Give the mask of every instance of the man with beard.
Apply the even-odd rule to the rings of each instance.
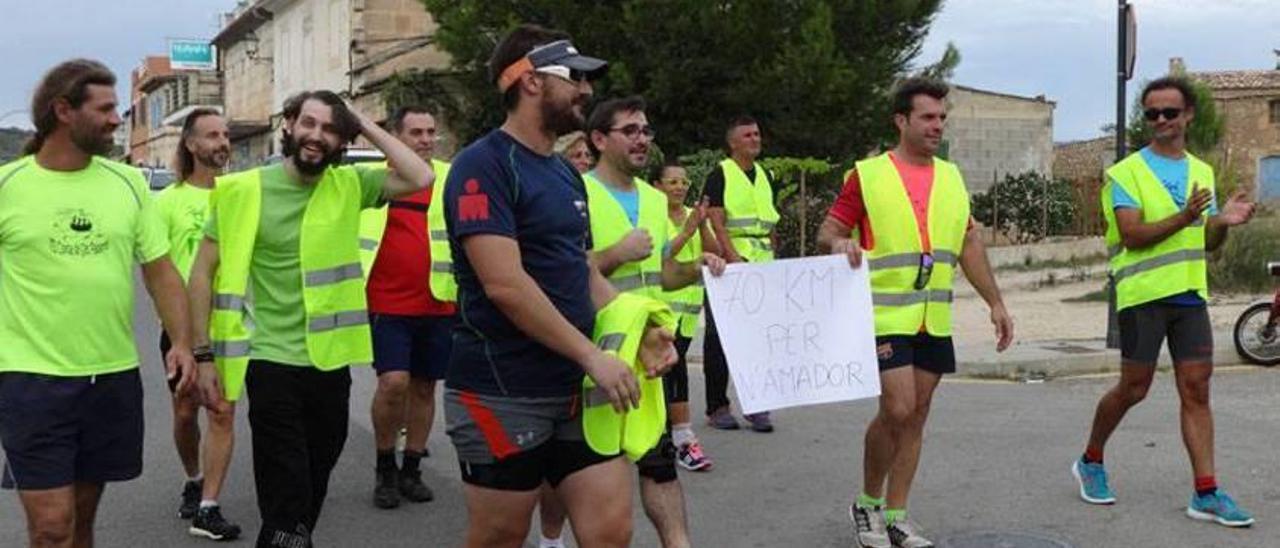
[[[362,251],[373,256],[367,285],[377,386],[370,409],[376,450],[374,506],[386,509],[398,507],[402,497],[414,503],[432,501],[433,491],[421,480],[420,461],[424,455],[435,412],[436,381],[444,378],[450,353],[455,298],[443,222],[443,207],[431,204],[442,195],[443,184],[433,186],[390,203],[384,208],[366,210],[362,215]],[[389,130],[425,161],[430,161],[438,181],[444,182],[449,164],[432,158],[437,140],[436,118],[423,107],[407,106],[397,109],[388,120]],[[406,437],[401,465],[396,465],[396,439],[403,426]],[[429,231],[439,234],[429,238]]]
[[[593,78],[605,72],[605,61],[581,55],[563,33],[527,25],[516,28],[498,44],[488,64],[491,81],[502,95],[507,114],[504,125],[469,146],[456,157],[445,190],[446,217],[453,254],[463,326],[455,331],[454,348],[446,384],[445,408],[448,431],[459,457],[468,512],[467,547],[516,547],[524,542],[542,482],[550,483],[564,504],[580,546],[627,546],[632,536],[629,465],[617,454],[597,454],[584,440],[582,390],[585,373],[618,412],[639,405],[639,381],[629,365],[591,342],[597,312],[618,295],[587,257],[591,242],[587,195],[581,178],[567,161],[552,151],[557,136],[581,128]],[[661,374],[674,360],[673,335],[663,329],[648,328],[639,355],[651,376]]]
[[[724,260],[713,254],[705,254],[688,263],[677,263],[673,253],[683,246],[688,237],[674,243],[667,238],[667,196],[639,177],[645,170],[654,133],[645,113],[645,103],[640,96],[604,101],[594,109],[588,121],[590,142],[600,161],[585,177],[593,244],[592,257],[600,271],[617,290],[660,299],[664,290],[676,290],[698,282],[701,277],[700,267],[705,261],[716,275],[723,272]],[[640,478],[641,498],[646,514],[657,529],[663,546],[669,548],[689,547],[688,529],[683,494],[676,472],[676,448],[672,443],[669,427],[657,446],[637,462]],[[688,218],[695,228],[705,218],[695,214]]]
[[[1082,500],[1091,504],[1115,504],[1103,463],[1103,447],[1129,409],[1144,399],[1152,382],[1163,343],[1167,338],[1179,397],[1182,435],[1192,468],[1194,491],[1185,512],[1189,517],[1232,527],[1252,526],[1254,518],[1217,485],[1214,455],[1214,429],[1209,385],[1213,368],[1213,332],[1207,309],[1208,282],[1205,252],[1217,249],[1226,241],[1228,229],[1248,222],[1256,209],[1243,189],[1235,194],[1218,211],[1214,199],[1215,179],[1212,167],[1186,150],[1187,131],[1196,113],[1196,95],[1190,83],[1181,77],[1165,77],[1149,82],[1142,92],[1143,115],[1152,132],[1152,143],[1107,169],[1108,180],[1102,192],[1103,210],[1108,226],[1105,238],[1111,252],[1110,269],[1115,285],[1121,345],[1121,375],[1116,385],[1099,400],[1085,450],[1072,466]]]
[[[258,546],[308,547],[326,495],[330,475],[347,437],[350,378],[348,366],[371,363],[372,352],[364,285],[359,259],[358,234],[360,210],[417,192],[433,182],[432,168],[410,148],[349,107],[330,91],[306,91],[287,99],[283,109],[283,163],[219,177],[210,200],[210,215],[189,282],[201,393],[206,405],[222,411],[247,390],[256,491],[262,523]],[[392,167],[337,166],[347,147],[360,134],[382,151]]]
[[[857,163],[819,230],[820,248],[847,256],[851,267],[859,267],[864,253],[868,255],[881,388],[878,412],[865,431],[863,489],[849,509],[858,545],[868,548],[930,548],[934,546],[907,517],[907,499],[921,455],[924,429],[933,395],[943,375],[956,372],[951,320],[952,287],[956,263],[989,308],[997,339],[997,352],[1005,350],[1013,340],[1013,322],[1005,308],[980,239],[969,216],[969,198],[958,167],[936,156],[945,125],[947,85],[916,77],[899,84],[892,97],[893,115],[900,139],[893,150]]]
[[[31,106],[35,134],[19,159],[0,167],[0,342],[0,440],[7,462],[0,485],[17,489],[26,517],[30,546],[92,546],[94,521],[105,483],[133,479],[141,473],[144,436],[142,390],[132,326],[135,264],[141,264],[142,277],[166,329],[172,336],[172,349],[164,356],[168,376],[178,394],[186,392],[195,376],[188,311],[180,276],[168,257],[168,245],[143,175],[136,169],[102,158],[112,150],[114,132],[119,125],[114,75],[99,62],[77,58],[52,68],[37,86]]]
[[[229,161],[230,150],[228,125],[215,109],[195,109],[185,119],[173,162],[179,181],[160,192],[156,199],[156,206],[170,243],[170,254],[184,281],[188,278],[203,232],[210,194],[215,180]],[[183,488],[178,513],[179,518],[192,521],[188,533],[216,540],[229,540],[239,537],[240,528],[223,518],[217,501],[229,467],[233,446],[234,407],[205,410],[209,430],[202,441],[198,418],[200,406],[199,394],[192,392],[172,392],[174,420],[173,437],[187,480]],[[161,355],[166,355],[172,343],[167,333],[162,333],[160,343]],[[201,463],[201,441],[204,458]]]

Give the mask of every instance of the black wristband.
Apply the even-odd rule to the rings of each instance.
[[[215,361],[215,356],[211,350],[206,347],[193,352],[193,357],[197,363],[210,363]]]

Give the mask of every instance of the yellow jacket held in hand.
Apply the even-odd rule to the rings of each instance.
[[[639,382],[641,393],[639,408],[620,413],[613,408],[607,395],[587,376],[583,381],[583,427],[586,440],[590,448],[599,454],[610,455],[625,452],[629,459],[636,461],[658,444],[666,424],[666,402],[661,378],[648,378],[644,366],[639,359],[639,352],[646,326],[654,325],[675,331],[677,316],[661,301],[633,294],[622,293],[597,313],[593,339],[599,348],[618,357],[631,366]]]

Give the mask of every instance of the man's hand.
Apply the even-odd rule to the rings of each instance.
[[[640,361],[646,367],[646,373],[649,378],[657,378],[665,374],[678,359],[678,355],[674,346],[675,337],[669,330],[655,326],[648,326],[645,330],[638,356]]]
[[[1249,221],[1256,210],[1256,204],[1247,200],[1247,192],[1243,190],[1237,190],[1223,206],[1217,216],[1221,223],[1226,226],[1235,226],[1243,224]]]
[[[175,346],[164,356],[166,367],[167,380],[172,384],[176,378],[175,394],[185,394],[195,385],[197,373],[196,364],[190,348]]]
[[[862,262],[862,250],[857,242],[849,238],[842,238],[832,241],[832,254],[842,254],[846,255],[851,268],[859,268]]]
[[[1212,192],[1208,189],[1200,187],[1198,183],[1194,186],[1193,191],[1184,208],[1182,214],[1187,224],[1192,224],[1202,216],[1211,203],[1213,198]]]
[[[223,412],[229,408],[229,404],[226,400],[214,362],[203,362],[198,365],[198,387],[201,399],[205,407],[216,412]]]
[[[633,262],[642,260],[648,257],[653,251],[653,245],[652,238],[646,230],[638,228],[628,233],[617,245],[621,255],[623,262]]]
[[[638,408],[641,394],[637,378],[629,366],[616,356],[597,350],[594,354],[586,363],[582,364],[585,372],[608,397],[615,411],[622,413],[634,408]]]
[[[727,263],[724,259],[713,253],[703,253],[701,260],[704,266],[708,268],[713,277],[719,277],[724,273]]]
[[[1003,304],[997,304],[991,308],[991,321],[995,328],[995,332],[997,340],[997,352],[1004,352],[1012,343],[1014,336],[1014,328],[1013,321],[1007,310]]]

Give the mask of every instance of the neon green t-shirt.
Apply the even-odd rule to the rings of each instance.
[[[306,346],[306,327],[299,245],[303,215],[316,185],[301,185],[289,179],[281,164],[261,168],[262,195],[260,221],[250,265],[250,305],[248,310],[251,321],[250,358],[306,367],[312,366]],[[333,169],[354,169],[358,173],[362,188],[362,208],[381,207],[387,169],[379,166],[339,166]],[[215,211],[205,223],[205,236],[217,240]],[[357,245],[359,235],[351,234],[350,245]]]
[[[195,186],[185,183],[177,183],[164,189],[156,196],[155,203],[160,218],[164,226],[170,246],[170,257],[185,282],[188,280],[191,268],[194,262],[203,233],[211,189]]]
[[[161,259],[168,251],[168,244],[143,175],[134,168],[95,156],[86,168],[73,172],[51,171],[40,166],[31,155],[0,166],[0,372],[22,372],[61,376],[85,376],[111,373],[137,368],[139,361],[132,330],[134,265]]]

